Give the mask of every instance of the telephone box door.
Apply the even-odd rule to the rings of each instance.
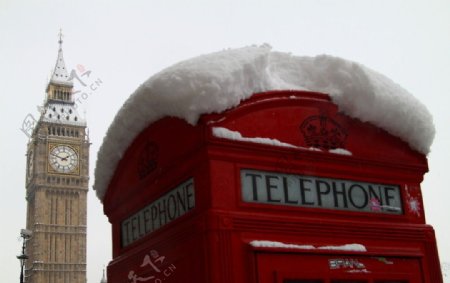
[[[257,265],[258,283],[424,283],[420,263],[420,258],[408,257],[355,256],[351,255],[318,255],[271,253],[256,253],[256,259]]]

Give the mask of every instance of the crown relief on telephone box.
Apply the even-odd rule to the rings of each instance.
[[[102,193],[101,183],[96,184],[97,193],[104,203],[104,210],[113,226],[113,258],[108,267],[109,282],[339,282],[355,282],[442,282],[433,228],[425,223],[420,183],[428,169],[425,155],[411,148],[410,143],[373,124],[351,117],[342,111],[328,94],[302,90],[257,92],[217,113],[202,113],[195,121],[162,115],[148,122],[126,146],[116,166],[112,163],[112,173]],[[100,159],[97,164],[96,177],[104,173],[99,166],[107,166]],[[104,143],[103,154],[109,150]],[[110,139],[115,133],[108,132]]]

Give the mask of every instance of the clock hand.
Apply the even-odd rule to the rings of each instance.
[[[51,153],[50,155],[52,155],[58,158],[62,161],[67,161],[67,159],[71,156],[69,155],[68,155],[65,157],[60,156],[56,154]]]
[[[55,154],[51,153],[49,154],[51,155],[61,159],[61,157]]]
[[[76,153],[72,153],[74,154],[66,154],[68,155],[64,158],[65,162],[68,158],[73,158],[71,157],[76,156]]]
[[[65,157],[61,157],[62,162],[63,161],[67,161],[67,159],[71,157],[71,155],[66,153],[66,156]]]

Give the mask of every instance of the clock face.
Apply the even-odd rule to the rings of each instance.
[[[78,154],[75,148],[71,146],[67,145],[59,145],[51,148],[49,155],[49,163],[51,167],[56,171],[60,173],[73,173],[78,166]]]

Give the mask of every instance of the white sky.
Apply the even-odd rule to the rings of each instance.
[[[57,38],[59,28],[63,28],[65,64],[70,70],[80,64],[92,71],[91,78],[100,78],[103,83],[80,105],[86,110],[91,141],[91,173],[94,169],[97,152],[107,129],[117,111],[129,95],[152,74],[181,60],[230,47],[237,47],[268,42],[276,50],[301,55],[329,54],[359,62],[391,78],[419,98],[430,110],[434,117],[437,133],[429,159],[430,170],[422,184],[427,220],[436,230],[441,261],[450,262],[450,220],[450,192],[445,178],[448,173],[446,162],[450,161],[450,109],[450,82],[450,1],[379,0],[331,1],[318,0],[302,1],[269,0],[187,1],[26,1],[0,0],[0,117],[3,123],[0,148],[1,174],[0,222],[3,228],[0,234],[0,266],[2,282],[13,282],[19,279],[19,263],[15,256],[20,252],[19,232],[25,225],[26,202],[25,198],[25,157],[27,136],[19,130],[27,113],[38,117],[37,106],[42,103],[48,76],[55,63],[58,49]],[[102,211],[102,207],[91,189],[89,194],[88,213],[88,282],[99,282],[103,266],[107,264],[111,256],[110,227]]]

